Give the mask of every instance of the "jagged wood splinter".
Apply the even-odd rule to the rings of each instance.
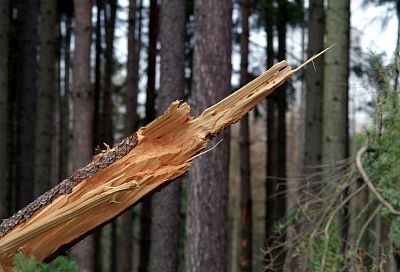
[[[287,80],[294,72],[285,60],[276,64],[257,78],[231,95],[207,109],[199,117],[190,117],[190,105],[177,101],[173,102],[163,114],[146,126],[114,147],[97,156],[87,165],[8,219],[4,220],[0,226],[0,269],[8,270],[12,268],[12,260],[17,251],[22,251],[26,254],[35,256],[38,261],[44,260],[61,248],[77,242],[99,226],[111,220],[136,203],[144,196],[166,182],[172,180],[188,171],[192,160],[207,144],[215,136],[225,128],[236,122],[259,102]]]

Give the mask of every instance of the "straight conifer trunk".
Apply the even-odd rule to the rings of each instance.
[[[250,151],[249,117],[247,113],[240,121],[240,191],[240,238],[239,240],[240,256],[239,264],[241,271],[252,271],[252,210],[251,187],[251,174]],[[241,64],[240,69],[240,73],[241,85],[243,86],[249,81],[248,66],[249,42],[249,0],[241,0],[241,27],[242,31],[240,35]]]
[[[284,244],[286,238],[284,234],[278,237],[273,232],[273,225],[284,217],[286,213],[286,187],[285,183],[286,173],[286,111],[287,107],[286,94],[286,84],[283,84],[276,93],[272,94],[267,100],[267,181],[267,208],[266,212],[267,236],[267,246],[266,250],[271,252],[266,255],[267,261],[266,271],[279,271],[283,269],[285,257]],[[277,1],[278,5],[276,18],[278,39],[278,60],[283,60],[286,56],[286,31],[287,1]]]
[[[159,5],[157,0],[150,0],[149,39],[148,47],[147,76],[146,102],[145,109],[145,123],[147,124],[155,118],[155,91],[156,69],[157,45],[158,30],[159,24]],[[148,271],[149,267],[150,254],[151,234],[152,208],[152,202],[150,196],[143,201],[140,222],[140,248],[139,271],[141,272]]]
[[[64,93],[60,97],[60,164],[60,179],[66,178],[69,173],[69,158],[70,150],[69,146],[70,140],[70,130],[69,126],[70,116],[70,104],[69,102],[70,88],[71,50],[71,33],[72,29],[71,24],[71,18],[69,14],[65,14],[64,21],[66,27],[65,36],[62,40],[63,44],[64,72]]]
[[[177,99],[182,100],[184,96],[185,80],[184,76],[185,16],[185,0],[171,0],[169,1],[162,1],[160,15],[160,32],[161,56],[160,87],[157,98],[157,108],[158,112],[163,112],[168,106],[172,102]],[[153,211],[152,216],[151,231],[150,271],[155,272],[171,272],[178,271],[179,265],[178,253],[179,249],[179,229],[180,217],[181,177],[179,179],[163,188],[152,196],[152,205]]]
[[[219,152],[210,152],[200,157],[194,164],[190,173],[190,179],[187,196],[188,202],[187,207],[185,253],[185,271],[225,271],[227,262],[227,211],[228,193],[230,133],[227,129],[214,143],[220,139],[224,139],[218,147]],[[214,103],[230,93],[231,53],[232,2],[228,0],[207,0],[205,1],[196,1],[194,11],[195,20],[193,78],[192,96],[194,113],[198,114],[204,108]]]
[[[71,156],[72,164],[72,169],[77,169],[85,165],[90,159],[92,155],[93,109],[94,102],[90,82],[90,52],[92,27],[91,22],[91,18],[92,0],[74,0],[75,24],[74,30],[75,36],[75,42],[73,62],[73,88],[72,92],[73,106],[73,132]],[[90,271],[94,270],[94,236],[88,236],[72,249],[72,257],[82,269]]]
[[[315,66],[318,69],[316,73],[311,65],[305,68],[305,82],[306,86],[305,97],[305,105],[304,152],[303,173],[310,176],[316,170],[315,166],[321,165],[322,153],[322,129],[323,81],[323,58],[319,58],[314,61]],[[308,14],[308,44],[307,53],[308,57],[311,57],[322,50],[324,45],[324,33],[325,29],[324,16],[324,0],[310,0]],[[316,187],[315,183],[317,180],[311,181],[312,188]]]
[[[126,92],[127,114],[125,119],[126,131],[126,136],[132,134],[137,128],[137,122],[136,118],[137,112],[138,76],[139,56],[139,46],[138,37],[136,37],[136,13],[137,11],[136,0],[130,0],[129,3],[128,26],[128,51],[127,74],[127,88]],[[132,210],[127,210],[122,217],[122,231],[124,239],[123,238],[122,245],[123,253],[121,257],[121,267],[122,271],[131,271],[133,266],[133,221],[134,219]]]
[[[54,115],[53,108],[57,87],[56,79],[57,65],[57,58],[58,54],[57,49],[58,22],[57,9],[57,1],[49,0],[41,0],[40,9],[39,28],[40,26],[39,37],[38,86],[37,101],[35,157],[34,195],[38,196],[48,190],[51,185],[51,159],[52,152],[50,142],[52,142],[54,128],[53,115]]]
[[[325,56],[324,76],[323,109],[323,142],[322,163],[333,167],[339,161],[349,157],[348,112],[348,88],[349,66],[349,50],[350,18],[350,1],[339,1],[329,0],[326,13],[326,46],[336,43],[331,53]],[[340,233],[342,241],[347,241],[349,224],[348,219],[349,208],[346,204],[339,218]],[[342,243],[342,252],[344,252],[346,247],[346,243]],[[332,169],[328,177],[335,174]]]
[[[9,37],[8,39],[9,31],[9,5],[8,1],[0,1],[0,184],[2,184],[2,188],[0,191],[0,219],[4,218],[8,215],[9,199],[8,197],[9,187],[8,171],[9,171],[8,137],[12,137],[9,133],[8,112],[9,107],[8,102],[8,91],[9,87],[8,80],[9,75],[8,71]]]
[[[37,71],[37,59],[38,31],[37,27],[39,6],[39,0],[29,0],[24,1],[18,1],[16,5],[18,12],[17,22],[20,27],[17,31],[17,41],[16,50],[17,58],[15,70],[15,82],[17,106],[16,151],[16,200],[18,208],[22,208],[33,200],[34,184],[34,156],[35,128],[37,84],[37,74],[33,71]]]

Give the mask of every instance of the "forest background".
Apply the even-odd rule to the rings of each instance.
[[[159,1],[131,0],[127,1],[95,0],[56,1],[50,0],[0,0],[0,218],[7,218],[84,165],[96,154],[113,145],[151,121],[176,99],[189,100],[194,115],[233,92],[284,58],[295,67],[330,45],[336,44],[328,53],[303,69],[238,123],[215,140],[224,139],[215,149],[197,159],[190,172],[162,189],[71,249],[67,254],[80,268],[90,271],[218,271],[372,270],[396,271],[400,259],[397,250],[400,227],[397,210],[400,203],[397,188],[399,171],[395,170],[400,154],[397,149],[399,113],[397,109],[400,33],[399,28],[400,2],[391,0],[309,0]]]

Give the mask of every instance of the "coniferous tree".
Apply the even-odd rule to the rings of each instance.
[[[285,237],[281,237],[277,240],[276,234],[273,233],[273,225],[279,220],[283,218],[286,212],[286,204],[285,195],[281,193],[287,190],[283,184],[286,174],[286,123],[285,119],[287,105],[286,98],[286,84],[285,84],[267,98],[267,179],[266,181],[267,191],[266,227],[267,251],[272,250],[266,256],[267,270],[282,269],[284,264],[285,255],[283,252],[283,245],[280,241],[284,241]],[[286,33],[287,1],[278,1],[277,10],[273,9],[273,1],[268,2],[268,11],[266,16],[271,13],[272,9],[276,14],[276,19],[267,19],[267,23],[266,27],[267,33],[267,44],[268,67],[273,64],[274,60],[273,45],[273,21],[276,25],[278,44],[278,60],[284,60],[286,57]]]
[[[91,32],[91,17],[92,1],[88,0],[74,0],[75,25],[74,29],[75,41],[73,63],[73,88],[72,92],[73,106],[73,132],[71,156],[72,164],[73,169],[78,169],[86,164],[90,159],[92,155],[92,150],[93,116],[93,94],[90,82],[90,62]],[[72,256],[79,266],[84,269],[90,271],[94,270],[94,236],[89,236],[72,248]]]
[[[249,117],[247,113],[240,122],[240,173],[241,177],[240,186],[240,237],[239,241],[240,253],[240,257],[239,264],[241,271],[252,271],[252,210],[251,187],[251,176],[250,153],[250,142]],[[249,40],[249,20],[250,4],[248,0],[241,0],[241,23],[240,46],[241,59],[240,74],[241,86],[247,84],[250,80],[248,70]]]
[[[323,80],[323,58],[319,58],[314,61],[316,69],[318,69],[316,74],[313,67],[305,67],[305,82],[306,86],[305,97],[305,106],[304,153],[303,172],[307,175],[313,174],[312,166],[317,166],[321,164],[322,154],[322,114]],[[324,0],[311,0],[309,4],[308,15],[308,45],[307,54],[309,58],[322,50],[324,45]],[[312,188],[316,188],[315,179],[311,184]]]
[[[337,1],[329,0],[326,12],[326,36],[325,47],[336,44],[331,53],[324,56],[325,65],[324,68],[324,79],[323,86],[324,90],[323,95],[323,140],[322,163],[332,167],[332,172],[328,175],[332,177],[339,167],[334,167],[339,161],[349,157],[348,111],[348,88],[349,66],[349,44],[350,22],[350,1]],[[345,205],[339,218],[339,227],[342,241],[346,241],[348,237],[348,205]],[[346,248],[346,243],[342,243],[342,253]],[[345,196],[348,192],[344,192]]]
[[[156,68],[157,46],[159,11],[159,5],[157,0],[150,0],[149,23],[149,34],[147,56],[147,83],[146,94],[145,117],[145,123],[147,124],[155,118],[155,92]],[[148,271],[150,253],[151,233],[152,204],[150,196],[142,202],[141,220],[140,225],[141,229],[140,240],[140,248],[139,271]]]
[[[0,191],[0,219],[6,218],[8,214],[9,198],[9,176],[8,178],[9,168],[8,137],[11,137],[8,127],[9,125],[8,121],[9,101],[8,93],[9,89],[8,79],[9,75],[8,70],[9,38],[8,40],[9,30],[9,1],[0,1],[0,184],[2,184],[2,188]]]
[[[43,193],[50,188],[51,184],[52,148],[51,144],[54,132],[54,122],[53,118],[54,114],[54,105],[57,87],[57,76],[56,78],[57,66],[58,26],[57,5],[57,1],[47,0],[41,0],[40,7],[39,30],[39,50],[38,73],[37,113],[36,117],[35,158],[34,194],[37,196]]]
[[[27,1],[20,1],[13,2],[17,15],[14,21],[14,28],[16,35],[13,46],[13,87],[15,103],[16,122],[15,135],[16,140],[15,153],[15,159],[16,203],[17,208],[22,208],[33,200],[34,182],[34,150],[35,128],[37,80],[36,72],[37,68],[37,54],[38,36],[37,25],[39,6],[39,0]]]
[[[137,111],[138,77],[139,58],[140,35],[136,36],[136,26],[140,27],[142,25],[137,23],[136,14],[138,9],[141,13],[141,4],[137,9],[136,0],[130,0],[129,3],[128,26],[128,51],[127,74],[126,102],[127,108],[127,112],[125,120],[126,131],[126,135],[129,135],[135,132],[137,127],[137,117],[136,119]],[[133,221],[134,219],[132,210],[128,210],[122,217],[122,231],[124,239],[123,239],[122,244],[121,269],[123,271],[131,271],[133,266],[132,257],[133,259]],[[138,28],[138,35],[141,30]]]
[[[219,138],[224,140],[218,147],[218,152],[210,152],[200,157],[193,163],[190,173],[190,181],[188,185],[185,252],[185,271],[225,271],[227,262],[227,211],[229,168],[229,149],[230,135],[229,131],[225,131]],[[194,45],[193,82],[192,93],[194,114],[198,115],[202,110],[229,94],[230,86],[231,60],[232,2],[228,0],[195,1],[194,12],[195,22]],[[213,141],[214,145],[218,139]]]
[[[59,173],[60,175],[59,180],[66,178],[70,174],[69,163],[69,156],[70,150],[69,146],[70,140],[70,130],[69,126],[70,120],[70,105],[69,101],[70,95],[70,82],[71,60],[71,36],[72,28],[73,6],[73,1],[71,0],[59,2],[60,13],[61,17],[61,23],[65,25],[65,31],[61,38],[61,48],[60,67],[62,61],[64,69],[59,68],[63,76],[59,78],[60,83],[63,87],[63,91],[60,94],[60,117],[59,121],[60,131],[60,162],[59,164],[60,168]]]
[[[160,114],[168,107],[171,102],[178,99],[183,99],[185,83],[184,74],[184,57],[185,35],[185,0],[172,0],[170,1],[162,1],[161,5],[160,20],[161,66],[160,77],[160,88],[157,98],[157,109]],[[174,181],[173,183],[166,186],[152,196],[152,204],[153,210],[150,259],[150,271],[178,271],[178,252],[180,213],[180,203],[181,181]]]

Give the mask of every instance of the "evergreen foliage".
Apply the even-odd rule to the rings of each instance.
[[[76,264],[71,260],[63,256],[60,256],[50,263],[49,264],[40,262],[37,261],[34,256],[27,256],[20,252],[16,254],[13,262],[14,266],[13,272],[78,272],[80,271]]]

